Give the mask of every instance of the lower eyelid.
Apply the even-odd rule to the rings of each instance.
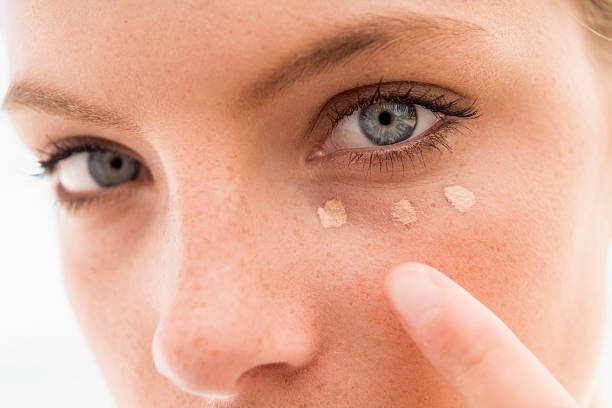
[[[351,179],[368,182],[377,181],[385,182],[396,181],[401,181],[410,176],[417,176],[428,170],[429,163],[436,158],[440,158],[445,151],[452,152],[452,145],[451,140],[455,136],[464,134],[463,122],[454,118],[445,118],[417,139],[394,145],[373,149],[349,149],[341,150],[325,156],[312,157],[307,161],[315,179]]]
[[[87,207],[101,205],[99,206],[111,205],[114,200],[128,200],[140,190],[150,185],[152,181],[150,174],[146,167],[141,166],[138,176],[135,180],[120,185],[116,187],[106,188],[87,193],[74,193],[67,190],[60,185],[56,171],[53,175],[52,182],[54,185],[55,195],[58,203],[70,213],[75,213]]]
[[[456,120],[446,117],[441,118],[428,129],[413,139],[409,139],[400,143],[390,145],[378,146],[374,145],[367,147],[337,149],[332,143],[329,136],[320,147],[315,148],[312,154],[307,157],[307,161],[318,159],[323,159],[324,157],[342,155],[353,153],[357,154],[362,153],[379,153],[403,151],[408,147],[414,146],[418,143],[429,137],[437,132],[441,132],[445,133],[444,129],[446,126],[453,127],[456,125]],[[441,138],[433,138],[432,143],[440,142]],[[450,150],[449,145],[441,144],[442,147]]]

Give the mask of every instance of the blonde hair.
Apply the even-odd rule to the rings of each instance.
[[[596,35],[603,40],[608,42],[612,42],[612,0],[584,0],[579,2],[584,21],[588,28]]]

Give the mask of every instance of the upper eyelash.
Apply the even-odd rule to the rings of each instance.
[[[74,154],[81,152],[92,152],[106,150],[97,145],[89,144],[84,144],[73,146],[66,146],[62,143],[51,141],[54,151],[52,152],[43,152],[47,158],[38,160],[39,166],[48,174],[52,173],[57,163],[69,157]]]
[[[56,141],[49,138],[50,143],[52,147],[52,151],[40,151],[45,157],[45,158],[38,160],[38,164],[43,171],[35,176],[42,176],[52,174],[57,164],[58,163],[74,154],[82,152],[95,152],[106,151],[124,155],[127,155],[109,146],[107,147],[102,145],[103,141],[93,141],[99,138],[85,137],[80,137],[76,139],[82,139],[81,141],[69,139],[68,140]]]
[[[424,95],[412,95],[417,87],[421,87],[424,85],[411,82],[400,82],[396,84],[396,91],[381,93],[381,89],[384,84],[381,79],[370,96],[359,94],[360,87],[356,89],[356,98],[351,104],[339,110],[337,105],[332,105],[332,109],[328,110],[328,117],[331,122],[332,129],[336,127],[337,123],[345,117],[349,116],[358,110],[370,105],[382,102],[388,102],[408,104],[417,104],[429,109],[435,113],[441,113],[445,115],[460,118],[477,118],[479,115],[475,100],[467,106],[454,108],[463,98],[459,97],[449,101],[444,102],[445,93],[435,97],[430,97],[431,88]],[[399,89],[406,85],[408,90],[400,94]]]

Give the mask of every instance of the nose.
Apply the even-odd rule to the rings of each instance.
[[[229,294],[226,290],[212,302],[195,288],[183,289],[180,296],[159,323],[153,339],[153,358],[158,371],[185,392],[210,399],[222,399],[246,392],[252,387],[261,386],[301,369],[312,361],[315,348],[312,337],[303,326],[303,316],[280,305],[264,305],[254,303],[238,293]]]
[[[216,214],[210,200],[177,204],[189,210],[176,209],[173,219],[181,225],[176,228],[179,246],[168,245],[164,248],[176,248],[168,257],[174,259],[172,290],[168,289],[167,304],[162,306],[152,345],[153,358],[157,371],[185,392],[212,400],[222,400],[256,387],[262,389],[310,365],[316,352],[315,336],[306,299],[300,300],[300,289],[286,281],[292,268],[279,257],[276,249],[274,262],[270,260],[263,245],[269,245],[269,240],[251,240],[244,245],[247,236],[255,237],[266,233],[261,225],[236,225],[232,212],[245,209],[225,203],[222,216]]]

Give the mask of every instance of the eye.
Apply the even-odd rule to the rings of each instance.
[[[326,144],[329,152],[339,150],[358,148],[370,148],[376,146],[393,145],[414,139],[431,129],[441,119],[439,115],[422,106],[408,103],[383,102],[369,105],[341,120],[330,135]]]
[[[404,170],[405,160],[413,164],[417,160],[425,165],[425,150],[436,150],[441,153],[441,148],[451,151],[447,138],[455,134],[463,134],[460,128],[464,121],[478,117],[478,111],[475,105],[475,100],[435,85],[410,82],[396,82],[374,84],[350,90],[334,96],[324,107],[320,119],[314,122],[313,128],[315,132],[320,131],[324,136],[306,158],[307,163],[315,159],[330,156],[324,163],[339,163],[338,159],[346,157],[348,166],[361,162],[369,169],[377,162],[382,173],[383,166],[393,174],[395,162]],[[335,175],[342,169],[335,167]],[[316,159],[315,163],[324,164]]]
[[[65,190],[72,193],[88,193],[110,188],[135,180],[138,176],[140,168],[140,163],[135,159],[123,154],[107,150],[97,150],[95,151],[84,151],[72,154],[57,163],[56,170],[60,185]]]

